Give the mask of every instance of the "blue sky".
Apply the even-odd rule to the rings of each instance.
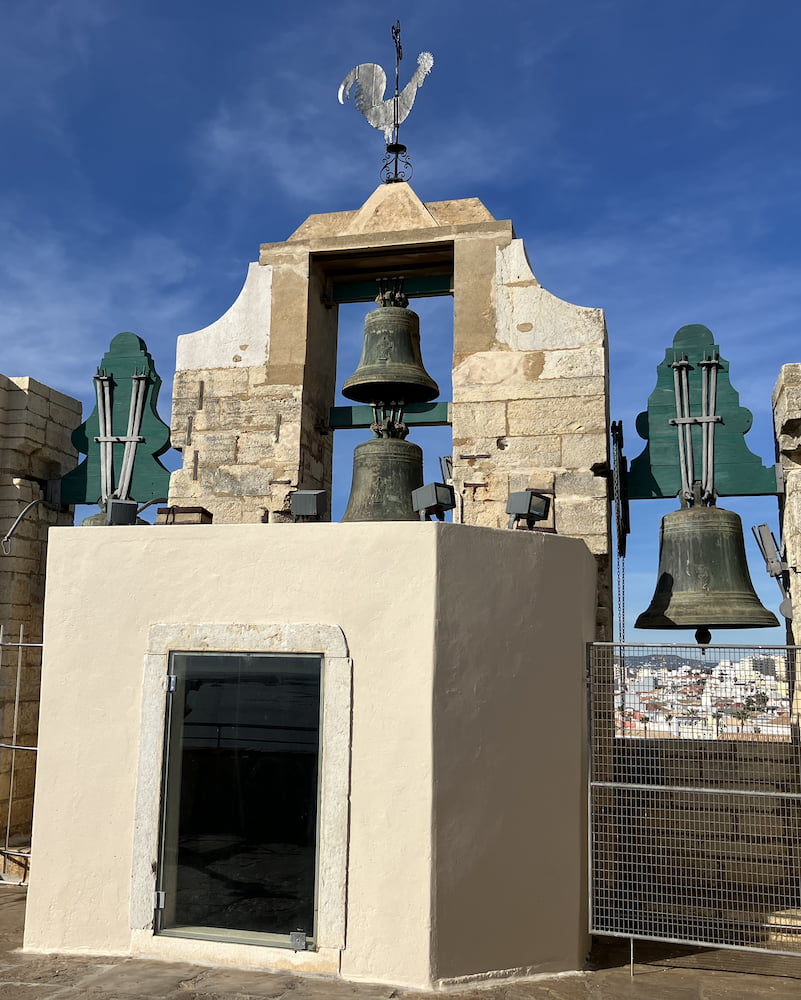
[[[0,46],[0,338],[4,373],[32,376],[89,402],[94,368],[115,332],[129,328],[145,339],[169,388],[176,336],[206,326],[229,308],[261,243],[284,240],[310,213],[358,208],[377,185],[383,136],[335,97],[340,80],[358,62],[393,63],[390,25],[401,16],[404,48],[402,84],[425,48],[436,60],[402,133],[414,160],[414,188],[424,201],[478,196],[497,218],[511,218],[542,284],[564,299],[606,309],[611,351],[613,416],[624,421],[629,459],[641,450],[632,421],[654,384],[656,365],[680,325],[703,322],[714,331],[744,404],[755,413],[749,447],[771,462],[770,394],[781,363],[801,360],[797,323],[801,313],[799,112],[801,7],[786,1],[696,0],[494,1],[408,0],[398,7],[379,2],[307,2],[293,5],[238,0],[225,6],[204,0],[111,4],[104,0],[30,0],[5,6]],[[675,504],[637,503],[627,568],[627,604],[632,618],[649,602],[655,580],[658,517]],[[775,501],[729,501],[748,525],[768,519],[777,532]],[[752,575],[774,610],[779,596],[751,547]],[[450,323],[449,304],[440,301],[424,309],[424,324]],[[781,630],[732,633],[738,641],[781,642]],[[425,358],[440,377],[444,361],[434,345]],[[628,639],[658,638],[628,627]]]

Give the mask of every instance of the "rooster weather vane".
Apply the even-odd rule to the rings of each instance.
[[[399,91],[399,68],[403,53],[400,38],[400,20],[391,29],[396,52],[395,67],[395,89],[393,97],[385,99],[386,75],[381,66],[371,63],[357,65],[344,79],[339,87],[338,100],[343,105],[353,88],[355,105],[373,127],[384,131],[386,150],[380,173],[383,180],[388,184],[411,179],[412,169],[406,146],[399,142],[399,126],[408,116],[414,103],[417,91],[434,65],[433,55],[428,52],[419,53],[417,67],[403,90]]]

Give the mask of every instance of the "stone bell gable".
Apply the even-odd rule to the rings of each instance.
[[[242,292],[226,314],[207,328],[178,338],[172,426],[172,444],[183,452],[183,468],[171,475],[170,504],[207,507],[218,524],[288,519],[289,496],[297,489],[332,489],[332,438],[328,414],[334,402],[338,303],[372,300],[376,278],[405,275],[408,294],[452,294],[454,302],[453,396],[448,413],[453,432],[453,482],[459,498],[456,517],[468,524],[505,527],[507,493],[528,488],[554,491],[550,529],[584,539],[601,568],[600,608],[608,609],[609,503],[607,484],[608,358],[603,310],[573,305],[552,295],[538,283],[510,221],[497,221],[477,198],[424,204],[406,183],[380,186],[358,210],[310,216],[286,241],[262,245],[259,261],[251,264]]]

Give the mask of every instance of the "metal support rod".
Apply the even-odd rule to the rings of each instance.
[[[111,377],[99,371],[95,378],[100,439],[101,502],[105,503],[113,491],[113,445],[110,440],[112,431],[112,414]]]
[[[692,426],[686,423],[683,427],[685,438],[685,459],[690,490],[695,479],[692,434]],[[685,356],[680,372],[682,388],[683,416],[690,418],[689,375],[690,366]]]
[[[117,489],[117,496],[121,499],[128,499],[129,495],[135,459],[136,449],[139,442],[148,377],[146,373],[132,375],[132,389],[128,425],[119,483]]]
[[[693,794],[725,795],[764,798],[774,798],[801,800],[801,793],[794,793],[782,791],[768,791],[748,790],[732,788],[712,788],[705,786],[685,786],[660,784],[647,784],[630,782],[598,781],[591,781],[591,787],[621,789],[631,789],[649,792],[660,791],[679,792]]]
[[[714,447],[715,443],[715,426],[716,420],[712,419],[708,424],[709,444],[709,489],[710,499],[714,497],[714,491],[715,453]],[[711,408],[709,417],[716,417],[717,389],[717,380],[718,370],[720,366],[717,358],[713,358],[714,364],[710,366],[710,402]]]
[[[679,361],[674,361],[671,367],[674,373],[674,387],[676,407],[679,461],[682,483],[682,490],[681,494],[684,500],[688,502],[692,500],[693,465],[692,460],[692,444],[689,427],[683,423],[683,418],[689,417],[689,401],[687,389],[687,370],[689,363],[685,356]],[[686,453],[689,445],[689,455]]]
[[[702,499],[707,499],[707,486],[709,470],[709,439],[707,431],[707,425],[702,425]],[[709,396],[709,369],[703,360],[700,364],[701,369],[702,399],[702,416],[705,417],[709,415],[710,411],[709,407],[710,403]]]
[[[12,808],[15,780],[16,746],[17,742],[22,664],[24,633],[24,626],[20,623],[19,643],[17,657],[16,679],[14,709],[12,730],[10,772],[9,779],[8,807],[4,846],[7,851],[9,847],[12,818]],[[0,634],[0,642],[3,638]]]
[[[715,425],[719,420],[716,415],[717,373],[720,363],[717,357],[705,359],[699,363],[702,370],[702,431],[703,451],[702,498],[707,503],[714,501],[715,492],[714,461]]]

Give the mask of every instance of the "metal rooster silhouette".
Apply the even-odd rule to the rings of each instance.
[[[374,128],[383,130],[387,144],[397,140],[397,128],[408,116],[414,103],[417,91],[434,65],[433,55],[427,51],[418,55],[417,66],[410,80],[401,92],[397,92],[397,80],[398,72],[396,63],[396,96],[384,99],[387,80],[384,70],[378,64],[368,63],[357,65],[344,79],[339,87],[338,98],[342,105],[355,87],[354,102],[357,108]]]

